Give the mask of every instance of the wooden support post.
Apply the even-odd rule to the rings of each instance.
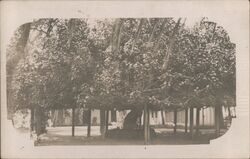
[[[192,138],[193,136],[193,107],[191,107],[190,110],[190,132]]]
[[[175,109],[174,112],[174,135],[176,133],[177,129],[177,109]]]
[[[88,114],[88,122],[87,133],[87,137],[90,137],[91,133],[91,110],[89,107]]]
[[[186,108],[185,111],[185,133],[187,133],[188,129],[187,131],[188,127],[188,108]]]
[[[196,108],[196,134],[197,136],[199,132],[200,120],[200,108]]]
[[[75,135],[75,107],[72,107],[72,137],[76,136]]]
[[[144,142],[146,145],[149,144],[150,137],[150,133],[149,118],[149,112],[148,107],[149,106],[145,105],[144,110]]]
[[[161,111],[162,123],[162,125],[165,125],[164,112],[166,111],[162,110]]]

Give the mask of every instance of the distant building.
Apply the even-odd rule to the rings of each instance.
[[[163,125],[162,117],[166,126],[167,125],[172,126],[174,122],[174,113],[169,111],[164,111],[163,116],[163,118],[162,115],[161,111],[150,111],[150,125]],[[67,109],[65,110],[55,110],[51,120],[52,120],[54,126],[70,126],[72,122],[72,111],[71,109]],[[209,107],[205,108],[200,109],[200,126],[212,126],[215,124],[214,109],[213,107]],[[109,124],[114,124],[118,127],[121,128],[123,127],[123,123],[126,116],[130,111],[131,110],[125,110],[123,111],[116,111],[116,121],[111,121],[111,117],[112,115],[110,111],[109,114]],[[87,117],[86,113],[87,112],[82,109],[78,110],[76,110],[76,125],[80,126],[81,125],[86,125],[87,123]],[[91,124],[94,125],[100,125],[100,110],[92,110],[91,113]],[[177,112],[177,125],[180,126],[184,126],[185,122],[185,112],[186,111],[182,110]],[[223,116],[224,118],[229,115],[228,114],[228,109],[223,109]],[[196,112],[194,108],[194,127],[196,124]],[[189,125],[189,114],[190,112],[188,110],[188,127]],[[142,123],[140,124],[143,124],[143,114],[142,117]],[[61,114],[61,117],[58,115]]]

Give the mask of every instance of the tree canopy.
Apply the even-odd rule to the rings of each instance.
[[[231,42],[226,31],[216,23],[204,18],[191,27],[185,25],[185,19],[181,18],[176,20],[172,18],[119,18],[117,19],[42,19],[34,20],[30,25],[30,32],[28,42],[24,50],[26,54],[18,63],[11,81],[11,88],[14,93],[13,98],[16,108],[42,107],[52,109],[70,108],[74,106],[81,107],[112,109],[141,109],[147,103],[152,109],[173,108],[183,108],[193,106],[199,107],[206,106],[215,106],[216,102],[228,106],[235,106],[236,80],[235,57],[235,44]],[[19,28],[14,36],[7,52],[8,61],[13,61],[13,55],[18,54],[17,49],[22,33]]]

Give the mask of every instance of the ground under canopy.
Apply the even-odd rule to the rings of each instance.
[[[36,144],[38,146],[42,146],[65,145],[144,145],[143,137],[139,138],[108,138],[110,137],[103,138],[100,133],[100,129],[99,126],[93,126],[91,129],[91,137],[87,137],[87,127],[76,127],[75,137],[71,137],[71,127],[51,127],[47,128],[47,134],[42,135],[40,139]],[[208,144],[211,139],[215,138],[213,129],[200,129],[200,135],[196,136],[192,139],[189,134],[185,133],[183,129],[178,129],[176,134],[173,133],[173,129],[164,127],[159,128],[154,128],[156,136],[151,139],[150,144],[155,145],[176,145],[199,144]],[[110,131],[114,127],[109,126]],[[226,133],[222,129],[221,134]]]

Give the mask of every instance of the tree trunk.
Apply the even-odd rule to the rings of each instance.
[[[103,137],[104,137],[105,125],[105,110],[100,110],[100,132]]]
[[[196,108],[196,134],[197,136],[199,132],[200,120],[200,108]]]
[[[230,107],[228,107],[228,117],[231,122],[232,117],[231,114]]]
[[[205,122],[204,118],[205,118],[204,112],[204,108],[202,108],[202,126],[206,125],[205,124],[204,122]]]
[[[215,113],[214,111],[215,115],[215,132],[216,136],[219,136],[220,134],[220,114],[219,109],[220,109],[218,105],[216,106],[215,107]]]
[[[144,110],[144,142],[146,145],[149,144],[150,140],[150,134],[149,119],[149,112],[148,107],[149,106],[145,105]]]
[[[72,110],[72,137],[76,136],[75,135],[75,107],[73,107]]]
[[[124,120],[123,128],[126,129],[136,129],[137,127],[137,119],[141,117],[142,113],[142,111],[134,109],[130,111],[126,116]]]
[[[187,133],[188,123],[188,109],[186,107],[185,112],[185,133]]]
[[[164,112],[164,110],[161,110],[162,123],[162,125],[165,125]]]
[[[158,24],[159,20],[158,20],[153,27],[150,37],[148,42],[150,42],[148,43],[152,42],[154,35],[155,32]]]
[[[117,121],[116,112],[115,110],[111,110],[111,120],[112,122],[116,122]]]
[[[121,36],[121,32],[123,25],[122,26],[123,22],[122,20],[118,18],[117,20],[116,18],[115,25],[114,32],[113,32],[111,45],[112,53],[113,51],[116,55],[119,51]]]
[[[87,133],[87,137],[90,137],[91,133],[91,109],[89,109],[88,112],[88,124]]]
[[[18,65],[19,61],[25,57],[25,49],[28,42],[30,31],[31,23],[26,23],[19,27],[21,34],[16,44],[16,48],[15,48],[17,53],[10,59],[6,62],[6,66],[7,82],[7,117],[8,119],[12,119],[15,110],[15,106],[13,98],[12,85],[11,83],[16,70],[16,66]]]
[[[193,136],[193,107],[191,107],[190,110],[190,132],[192,138]]]
[[[34,130],[35,114],[34,116],[34,108],[29,109],[31,110],[31,114],[30,125],[30,131],[33,132]]]
[[[176,24],[173,29],[172,34],[170,36],[170,40],[166,53],[164,58],[164,62],[162,68],[162,70],[166,70],[168,66],[168,64],[169,58],[172,53],[173,45],[174,47],[175,38],[175,34],[177,33],[180,23],[181,18],[179,18]]]
[[[167,18],[166,20],[165,18],[160,28],[160,34],[159,32],[158,36],[155,41],[155,45],[153,49],[153,53],[155,53],[157,51],[160,44],[160,41],[162,40],[160,40],[165,29],[164,28],[167,22]]]
[[[131,51],[133,54],[134,50],[134,47],[137,42],[138,39],[141,33],[142,28],[144,20],[142,19],[144,18],[141,18],[138,26],[137,31],[135,35],[134,41],[132,47]]]
[[[109,118],[109,110],[106,110],[105,121],[105,136],[108,130]]]
[[[35,131],[37,135],[38,136],[44,133],[45,133],[46,126],[45,125],[45,121],[44,112],[42,108],[38,107],[35,109]]]
[[[177,127],[177,109],[175,109],[174,112],[174,135],[176,133]]]

